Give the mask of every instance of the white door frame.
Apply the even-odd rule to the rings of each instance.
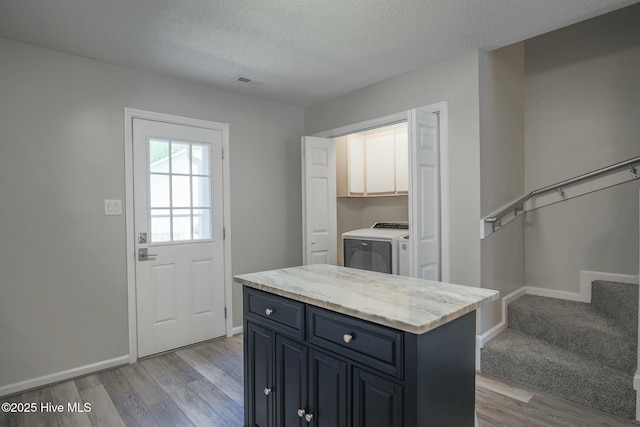
[[[441,201],[440,212],[441,236],[441,281],[445,282],[449,282],[450,278],[450,242],[449,203],[450,198],[449,191],[449,177],[448,122],[448,103],[443,101],[418,108],[426,111],[431,112],[439,115],[439,122],[440,176],[440,197]],[[409,116],[409,111],[405,111],[325,131],[313,134],[313,136],[332,138],[348,134],[355,133],[404,121],[408,122]]]
[[[229,124],[221,123],[129,108],[124,108],[125,175],[126,262],[128,298],[129,353],[129,363],[135,363],[138,357],[137,336],[136,273],[135,275],[136,263],[134,221],[133,144],[132,125],[135,118],[222,131],[223,154],[223,225],[225,230],[224,249],[224,284],[226,313],[225,326],[226,334],[229,338],[233,334],[232,291],[230,220],[230,170],[229,147]]]

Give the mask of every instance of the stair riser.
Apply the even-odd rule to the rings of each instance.
[[[637,353],[635,341],[624,335],[612,337],[606,332],[583,326],[578,323],[572,324],[566,324],[558,321],[552,317],[543,316],[532,310],[510,307],[508,313],[508,326],[519,331],[595,361],[599,361],[612,368],[631,374],[635,373]]]
[[[614,319],[632,336],[637,336],[638,326],[638,285],[617,283],[602,281],[594,281],[592,284],[592,298],[591,303],[598,308],[601,312]]]

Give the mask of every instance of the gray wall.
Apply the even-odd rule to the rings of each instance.
[[[480,216],[480,186],[478,88],[478,51],[470,51],[447,60],[380,82],[328,101],[309,107],[305,111],[305,121],[306,135],[340,127],[442,101],[448,101],[449,120],[450,194],[451,282],[476,286],[480,286],[480,245],[478,224]]]
[[[230,123],[232,256],[234,274],[301,264],[301,231],[300,142],[304,119],[302,109],[155,75],[63,53],[0,39],[0,256],[0,387],[128,354],[125,216],[103,216],[103,199],[125,199],[123,123],[123,107],[128,107]],[[234,284],[234,325],[241,325],[241,294]]]
[[[373,197],[343,197],[337,198],[337,220],[338,236],[340,237],[344,232],[356,229],[371,227],[375,221],[408,221],[408,196]]]
[[[640,5],[636,5],[526,41],[525,164],[526,191],[530,191],[640,154]],[[638,181],[634,181],[529,213],[525,227],[526,285],[574,292],[578,292],[579,269],[628,274],[638,274]]]
[[[480,159],[481,181],[481,210],[482,218],[524,194],[524,43],[519,43],[501,49],[481,54],[479,64],[480,94]],[[522,216],[481,241],[482,277],[482,286],[500,291],[502,297],[524,286],[524,222]],[[482,308],[480,332],[485,332],[502,320],[501,299]]]

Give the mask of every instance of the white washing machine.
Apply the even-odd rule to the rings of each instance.
[[[369,228],[355,230],[342,233],[343,265],[348,267],[406,276],[410,276],[409,262],[410,258],[410,247],[408,222],[376,222]]]

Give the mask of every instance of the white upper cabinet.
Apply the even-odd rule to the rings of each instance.
[[[398,125],[341,137],[336,139],[337,153],[337,197],[367,197],[408,194],[408,140],[406,122]]]

